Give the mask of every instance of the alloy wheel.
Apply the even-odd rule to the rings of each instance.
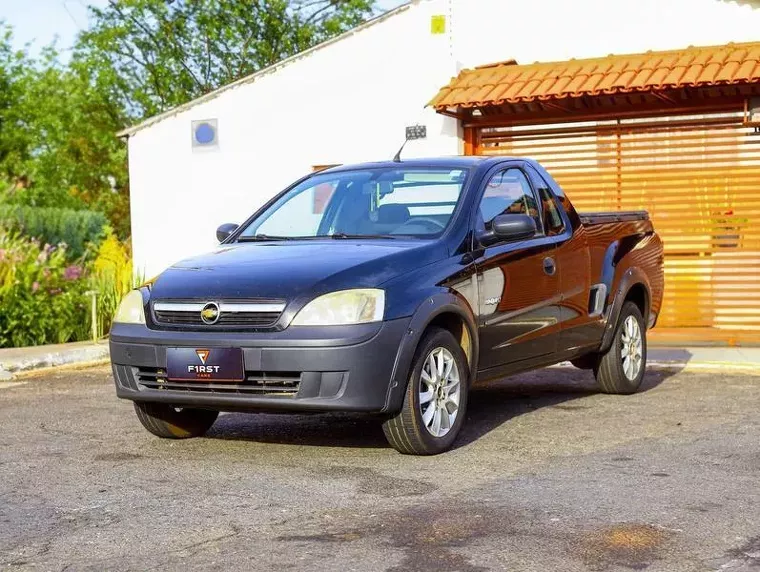
[[[443,347],[437,347],[430,352],[425,360],[421,373],[421,381],[419,391],[419,405],[423,423],[429,433],[435,437],[442,437],[448,433],[454,424],[458,414],[461,394],[460,373],[454,357],[449,350]]]
[[[630,315],[624,320],[621,338],[621,357],[624,374],[630,381],[634,381],[638,376],[641,370],[643,357],[643,343],[641,330],[638,322],[634,316]]]

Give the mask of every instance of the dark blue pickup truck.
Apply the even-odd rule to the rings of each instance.
[[[550,175],[536,161],[514,158],[461,157],[374,163],[337,167],[304,177],[271,200],[241,225],[221,225],[216,234],[221,243],[213,252],[179,262],[125,298],[115,318],[109,339],[117,396],[133,401],[138,418],[148,431],[161,437],[180,438],[204,435],[221,411],[364,412],[377,416],[391,445],[404,454],[435,454],[451,447],[464,421],[469,389],[476,384],[567,360],[593,371],[602,392],[627,394],[638,390],[646,365],[646,331],[655,325],[663,295],[663,249],[646,212],[578,213]]]

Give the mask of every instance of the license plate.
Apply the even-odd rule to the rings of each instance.
[[[167,348],[166,352],[167,362],[167,380],[174,381],[221,382],[242,382],[244,378],[243,355],[241,348]]]

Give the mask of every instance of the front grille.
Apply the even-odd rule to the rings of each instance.
[[[166,376],[166,371],[161,368],[133,367],[134,375],[138,382],[138,388],[186,391],[200,393],[242,394],[250,395],[292,397],[298,393],[301,380],[301,372],[279,372],[245,371],[245,381],[238,383],[213,383],[178,381],[167,381]]]
[[[279,318],[280,312],[240,312],[233,314],[222,314],[216,324],[217,326],[232,325],[238,326],[267,327],[273,325]],[[161,324],[176,325],[189,324],[187,325],[208,326],[201,320],[199,312],[164,311],[155,311],[156,321]]]
[[[194,300],[190,301],[180,300],[159,300],[152,303],[154,322],[160,326],[190,326],[201,329],[265,328],[274,326],[280,317],[285,306],[284,302],[280,300],[242,300],[214,302],[219,308],[219,318],[214,324],[208,324],[201,319],[201,311],[210,302]]]

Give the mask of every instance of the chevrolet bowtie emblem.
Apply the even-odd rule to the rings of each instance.
[[[218,305],[214,302],[210,302],[205,305],[201,311],[201,320],[206,324],[210,325],[214,324],[219,320],[220,314],[220,310]]]

